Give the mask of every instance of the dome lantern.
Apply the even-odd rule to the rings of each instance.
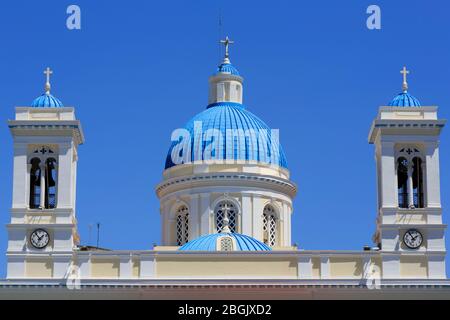
[[[231,64],[229,56],[229,45],[235,42],[231,40],[227,36],[225,39],[220,41],[225,47],[225,55],[223,61],[218,67],[216,72],[209,80],[209,99],[208,104],[212,104],[220,102],[227,102],[242,103],[243,79],[239,74],[238,70]]]

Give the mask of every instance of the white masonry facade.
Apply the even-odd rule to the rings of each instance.
[[[350,297],[399,297],[407,291],[415,297],[450,297],[450,285],[446,276],[445,224],[443,224],[440,189],[439,158],[440,136],[446,121],[438,118],[436,106],[381,106],[371,125],[368,140],[374,147],[377,177],[378,203],[373,247],[358,251],[307,250],[291,245],[291,222],[294,211],[292,202],[298,190],[287,168],[251,161],[194,162],[170,167],[163,172],[163,179],[155,189],[160,202],[162,245],[149,250],[106,250],[81,246],[77,231],[76,204],[77,167],[79,148],[84,142],[83,130],[73,107],[16,107],[15,119],[8,122],[14,145],[13,199],[8,226],[7,269],[6,279],[0,282],[0,297],[23,295],[34,296],[43,291],[47,297],[80,297],[99,298],[107,295],[134,298],[203,298],[208,297],[223,298],[232,293],[238,298],[269,298],[276,294],[280,298],[336,297],[344,290]],[[224,219],[232,232],[250,237],[270,248],[264,251],[179,251],[180,247],[200,237],[220,233]],[[210,78],[210,103],[242,103],[243,78],[230,72],[222,72]],[[233,216],[219,216],[225,207]],[[199,288],[194,296],[187,288]],[[223,64],[228,68],[229,60],[227,55]]]

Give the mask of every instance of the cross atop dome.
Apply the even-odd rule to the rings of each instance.
[[[48,66],[44,72],[44,73],[46,76],[45,92],[48,96],[50,93],[51,86],[50,83],[50,77],[53,73],[53,72]]]
[[[402,91],[406,93],[408,89],[407,77],[408,76],[406,75],[410,73],[409,69],[408,71],[405,65],[402,70],[400,72],[403,76]]]
[[[223,40],[220,40],[220,43],[224,44],[225,48],[225,52],[224,63],[230,63],[229,58],[229,46],[230,44],[234,44],[234,41],[228,38],[230,37],[226,36],[227,37]]]

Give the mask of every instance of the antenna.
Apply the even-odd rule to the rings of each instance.
[[[99,243],[100,229],[100,224],[98,221],[97,226],[97,248],[99,248]]]

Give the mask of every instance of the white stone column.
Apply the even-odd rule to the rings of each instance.
[[[71,263],[72,257],[72,255],[54,255],[52,256],[53,260],[53,278],[57,278],[60,279],[64,278],[67,274],[69,270],[68,270]]]
[[[381,160],[380,164],[381,176],[381,193],[382,207],[397,207],[398,200],[397,199],[397,191],[395,185],[395,167],[394,146],[394,142],[381,142]]]
[[[161,230],[161,245],[170,245],[167,232],[167,226],[170,213],[168,210],[168,203],[166,199],[164,202],[161,202],[160,207]]]
[[[91,255],[89,254],[78,254],[77,257],[78,264],[80,275],[80,276],[82,279],[86,279],[91,277],[91,271],[90,273],[91,267]]]
[[[426,173],[425,177],[426,181],[427,205],[429,207],[441,207],[440,190],[440,184],[439,161],[439,155],[438,142],[428,142],[426,146]]]
[[[300,256],[298,259],[298,278],[301,279],[312,279],[312,274],[313,276],[312,269],[312,263],[311,256]]]
[[[193,240],[199,237],[200,233],[200,229],[199,200],[199,196],[196,194],[190,196],[189,211],[189,241]]]
[[[386,279],[396,279],[400,278],[400,254],[390,254],[388,255],[383,255],[382,258],[382,270],[383,278]]]
[[[283,237],[278,245],[282,246],[286,246],[290,245],[290,242],[288,242],[290,230],[289,217],[289,212],[287,203],[284,201],[283,200],[282,207],[282,212],[283,232]]]
[[[154,255],[152,254],[141,254],[140,259],[140,278],[146,279],[150,278],[154,278],[156,275],[156,260]]]
[[[244,234],[254,237],[255,232],[254,232],[252,220],[253,214],[254,214],[252,208],[252,201],[251,196],[247,194],[243,194],[242,197],[241,210],[240,215],[241,213],[241,219],[242,225],[238,229],[237,231]]]
[[[27,176],[29,173],[29,169],[27,163],[27,143],[20,143],[14,142],[14,153],[13,176],[12,205],[13,208],[26,208],[29,203],[29,179]]]
[[[446,279],[445,255],[432,255],[428,256],[428,278],[431,279]]]
[[[45,204],[46,188],[45,178],[46,172],[46,165],[45,160],[40,163],[40,206],[41,209],[45,208]]]
[[[331,277],[330,272],[330,260],[328,256],[324,257],[321,257],[320,275],[321,279],[328,279]]]
[[[413,172],[413,165],[411,161],[408,162],[407,173],[407,180],[408,200],[408,207],[410,208],[414,208],[414,199],[413,180],[412,176]]]
[[[57,170],[58,174],[57,185],[57,208],[74,208],[74,189],[75,187],[72,173],[73,165],[73,155],[72,142],[68,142],[59,144],[58,168]]]
[[[120,259],[119,278],[123,279],[127,279],[132,277],[132,258],[131,254],[129,255],[122,255],[119,257]]]
[[[211,212],[210,205],[210,194],[208,193],[202,193],[204,194],[200,194],[200,207],[199,209],[201,225],[200,226],[200,231],[201,235],[209,234],[210,232],[210,216]],[[215,223],[213,223],[213,226],[215,226]]]
[[[263,241],[263,226],[262,222],[263,208],[263,200],[259,195],[253,194],[252,196],[253,226],[253,237],[259,241]]]
[[[287,230],[288,234],[285,236],[284,243],[287,246],[291,246],[292,244],[292,227],[291,223],[292,213],[292,204],[289,204],[287,207],[287,220],[288,226]]]

